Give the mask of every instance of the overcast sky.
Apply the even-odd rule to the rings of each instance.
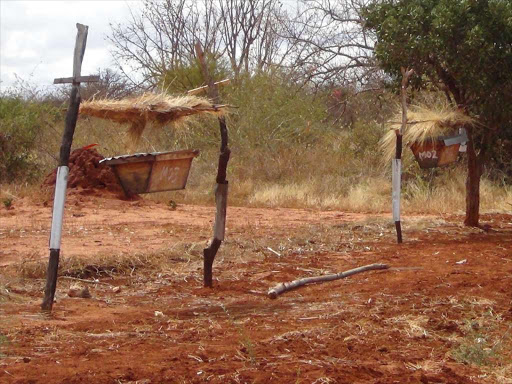
[[[109,51],[110,46],[105,39],[110,30],[109,23],[121,22],[128,19],[130,12],[129,8],[136,9],[142,2],[129,0],[95,0],[81,1],[65,0],[57,1],[35,0],[28,1],[20,0],[0,0],[0,86],[2,90],[16,82],[15,75],[40,87],[52,84],[55,77],[71,77],[73,53],[77,30],[75,24],[78,22],[89,26],[87,44],[82,69],[82,75],[96,74],[98,68],[111,67],[112,61]]]

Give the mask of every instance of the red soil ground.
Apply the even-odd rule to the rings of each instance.
[[[102,284],[88,284],[92,299],[70,298],[65,294],[77,280],[60,277],[56,302],[51,316],[40,312],[52,208],[17,199],[12,210],[0,209],[0,383],[417,383],[506,383],[512,380],[511,344],[512,304],[512,215],[500,214],[483,216],[493,229],[487,232],[461,227],[461,217],[405,217],[404,222],[404,244],[396,245],[393,226],[388,217],[334,212],[286,209],[228,208],[227,238],[220,250],[214,266],[215,288],[202,288],[202,249],[210,238],[214,208],[197,206],[179,206],[176,210],[145,200],[130,202],[87,197],[77,194],[68,199],[62,248],[62,275],[98,279]],[[302,288],[270,301],[266,290],[282,281],[345,270],[374,262],[388,263],[392,269],[365,273],[342,280]],[[134,267],[115,267],[130,259]],[[149,266],[141,269],[139,260],[144,260]]]

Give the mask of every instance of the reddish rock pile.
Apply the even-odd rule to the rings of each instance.
[[[69,174],[67,186],[69,190],[80,190],[80,194],[114,194],[121,198],[125,197],[123,190],[115,174],[110,166],[98,163],[105,157],[98,153],[96,149],[87,149],[81,148],[73,151],[70,156],[69,163]],[[54,186],[56,181],[56,177],[57,169],[47,176],[43,184],[47,186]]]

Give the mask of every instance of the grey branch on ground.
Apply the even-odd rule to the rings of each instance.
[[[281,294],[294,289],[307,285],[311,284],[337,280],[344,278],[363,272],[373,270],[380,270],[389,269],[389,266],[386,264],[381,264],[377,263],[363,266],[352,269],[347,271],[334,274],[310,277],[298,279],[290,282],[281,283],[272,288],[268,291],[268,295],[271,299],[275,299]]]

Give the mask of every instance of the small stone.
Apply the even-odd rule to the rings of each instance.
[[[118,293],[121,292],[121,287],[117,286],[116,286],[112,288],[112,290],[114,293]]]
[[[86,298],[91,298],[91,295],[87,287],[73,286],[69,288],[68,295],[69,297]]]
[[[24,363],[29,363],[31,360],[32,359],[28,357],[24,357],[23,360]]]

